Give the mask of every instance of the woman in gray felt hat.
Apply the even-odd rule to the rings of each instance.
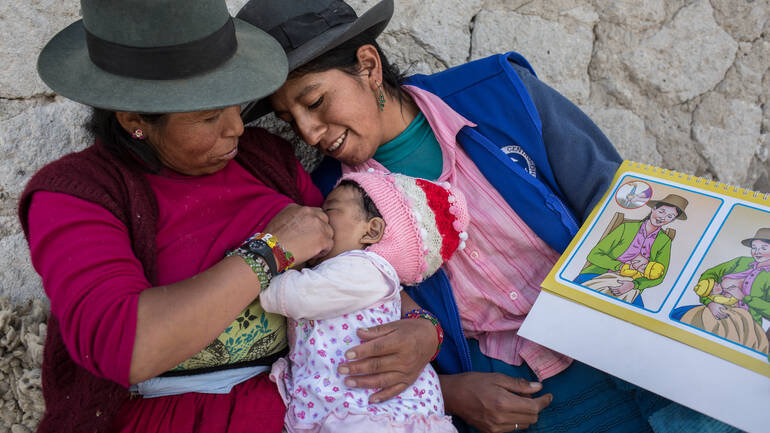
[[[538,79],[525,59],[516,53],[496,55],[430,75],[406,77],[390,64],[375,40],[393,15],[394,0],[377,1],[360,17],[342,0],[251,0],[237,15],[276,37],[288,54],[290,72],[286,83],[268,98],[251,103],[242,114],[248,122],[271,110],[294,128],[296,133],[326,156],[312,178],[326,193],[342,173],[374,168],[450,183],[465,192],[471,216],[466,249],[450,258],[443,271],[409,292],[412,298],[402,297],[405,312],[414,301],[440,319],[445,337],[434,366],[439,371],[447,412],[454,416],[461,431],[501,432],[528,429],[532,431],[609,432],[650,431],[647,415],[671,402],[616,381],[611,376],[516,335],[540,290],[539,285],[607,188],[622,158],[592,121],[573,104]],[[431,332],[425,331],[422,345],[433,344]],[[354,372],[361,363],[352,362],[343,367]],[[714,422],[717,430],[730,428]]]
[[[52,304],[43,367],[43,391],[47,407],[39,432],[115,431],[120,432],[281,432],[285,407],[267,373],[272,362],[287,351],[285,318],[263,312],[257,296],[275,274],[325,252],[332,244],[332,230],[319,206],[323,199],[299,164],[289,143],[259,128],[243,128],[239,105],[268,95],[285,81],[288,61],[280,45],[266,33],[229,15],[224,0],[81,0],[83,18],[55,35],[42,51],[38,63],[39,74],[55,92],[95,108],[89,126],[96,139],[92,145],[42,168],[30,181],[20,201],[19,213],[35,267]],[[356,348],[359,357],[388,356],[399,358],[402,373],[365,375],[374,368],[359,370],[369,379],[389,388],[422,369],[431,349],[417,347],[414,330],[433,326],[413,320],[361,334],[374,342]]]

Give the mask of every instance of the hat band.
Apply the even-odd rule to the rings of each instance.
[[[105,71],[116,75],[141,79],[158,80],[168,80],[184,78],[213,70],[231,58],[237,49],[237,42],[233,20],[230,17],[220,29],[208,36],[198,40],[181,44],[161,47],[135,47],[118,44],[102,39],[85,30],[88,50],[92,62]]]
[[[306,42],[324,33],[329,29],[340,25],[354,22],[358,17],[353,9],[343,1],[336,0],[330,3],[330,6],[320,11],[307,13],[296,16],[278,25],[267,31],[267,33],[276,38],[285,50],[298,48]]]

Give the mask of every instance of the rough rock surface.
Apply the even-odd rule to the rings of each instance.
[[[46,334],[46,322],[48,314],[48,306],[44,301],[36,299],[17,305],[12,304],[8,298],[0,297],[0,431],[11,431],[15,432],[34,431],[43,414],[44,408],[41,386],[41,366],[43,354],[43,346]]]
[[[533,66],[541,80],[552,85],[559,84],[558,88],[566,97],[579,104],[587,101],[590,91],[588,71],[594,39],[592,29],[598,19],[598,15],[589,7],[583,7],[562,12],[555,20],[509,11],[480,11],[476,17],[472,41],[471,60],[486,57],[502,50],[516,50],[526,57]],[[542,36],[560,34],[558,45]]]
[[[770,0],[479,0],[396,0],[396,13],[380,41],[392,61],[411,74],[433,72],[494,53],[514,50],[525,54],[541,78],[583,108],[607,134],[624,157],[770,193]],[[9,297],[0,301],[0,433],[32,431],[42,412],[39,369],[46,316],[45,300],[27,304],[27,299],[44,299],[40,281],[30,265],[27,248],[15,214],[17,198],[29,176],[46,163],[89,142],[83,125],[89,110],[56,95],[41,82],[35,71],[36,58],[47,39],[79,16],[78,0],[32,0],[0,2],[0,181],[0,294]],[[258,123],[274,129],[297,144],[297,153],[307,168],[317,164],[319,156],[293,135],[288,127],[272,118]],[[350,0],[360,14],[377,0]],[[248,0],[228,0],[229,11],[235,13]]]
[[[723,78],[726,71],[734,61],[738,43],[718,25],[713,17],[713,10],[708,0],[700,0],[677,11],[673,19],[649,37],[642,40],[639,47],[627,53],[623,61],[633,77],[651,93],[656,93],[672,104],[682,103],[706,92],[716,86]],[[681,71],[686,73],[672,75],[671,71]]]

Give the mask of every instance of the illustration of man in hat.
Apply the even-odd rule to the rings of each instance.
[[[642,299],[639,295],[647,288],[658,285],[663,281],[669,266],[672,239],[663,227],[676,219],[687,220],[685,210],[689,202],[677,194],[670,194],[660,200],[650,200],[646,205],[652,208],[650,215],[639,221],[624,221],[596,244],[587,257],[588,264],[576,278],[575,282],[643,308]]]

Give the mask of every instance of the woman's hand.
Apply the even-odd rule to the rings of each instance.
[[[538,420],[538,414],[551,403],[553,398],[550,393],[534,398],[530,396],[542,389],[541,383],[532,382],[498,373],[486,373],[472,372],[452,375],[441,375],[440,380],[447,413],[458,416],[481,432],[488,433],[507,432],[526,429]]]
[[[299,265],[315,257],[323,256],[332,248],[333,230],[329,224],[327,215],[319,208],[302,206],[295,204],[289,204],[267,224],[265,231],[276,236],[282,248],[292,253],[295,259],[295,263]]]
[[[728,317],[727,312],[728,307],[725,306],[716,302],[710,302],[707,307],[712,314],[715,318],[720,320]]]
[[[633,281],[626,281],[621,284],[621,285],[614,287],[610,289],[611,293],[616,296],[620,296],[628,292],[633,289],[634,289],[634,286]]]
[[[357,334],[363,342],[361,345],[354,347],[346,352],[346,357],[352,361],[338,365],[338,373],[351,376],[345,379],[345,385],[354,387],[380,389],[377,393],[370,396],[369,401],[373,403],[384,401],[398,395],[414,382],[435,353],[438,343],[438,339],[434,325],[430,321],[422,319],[405,319],[374,327],[357,329]]]

